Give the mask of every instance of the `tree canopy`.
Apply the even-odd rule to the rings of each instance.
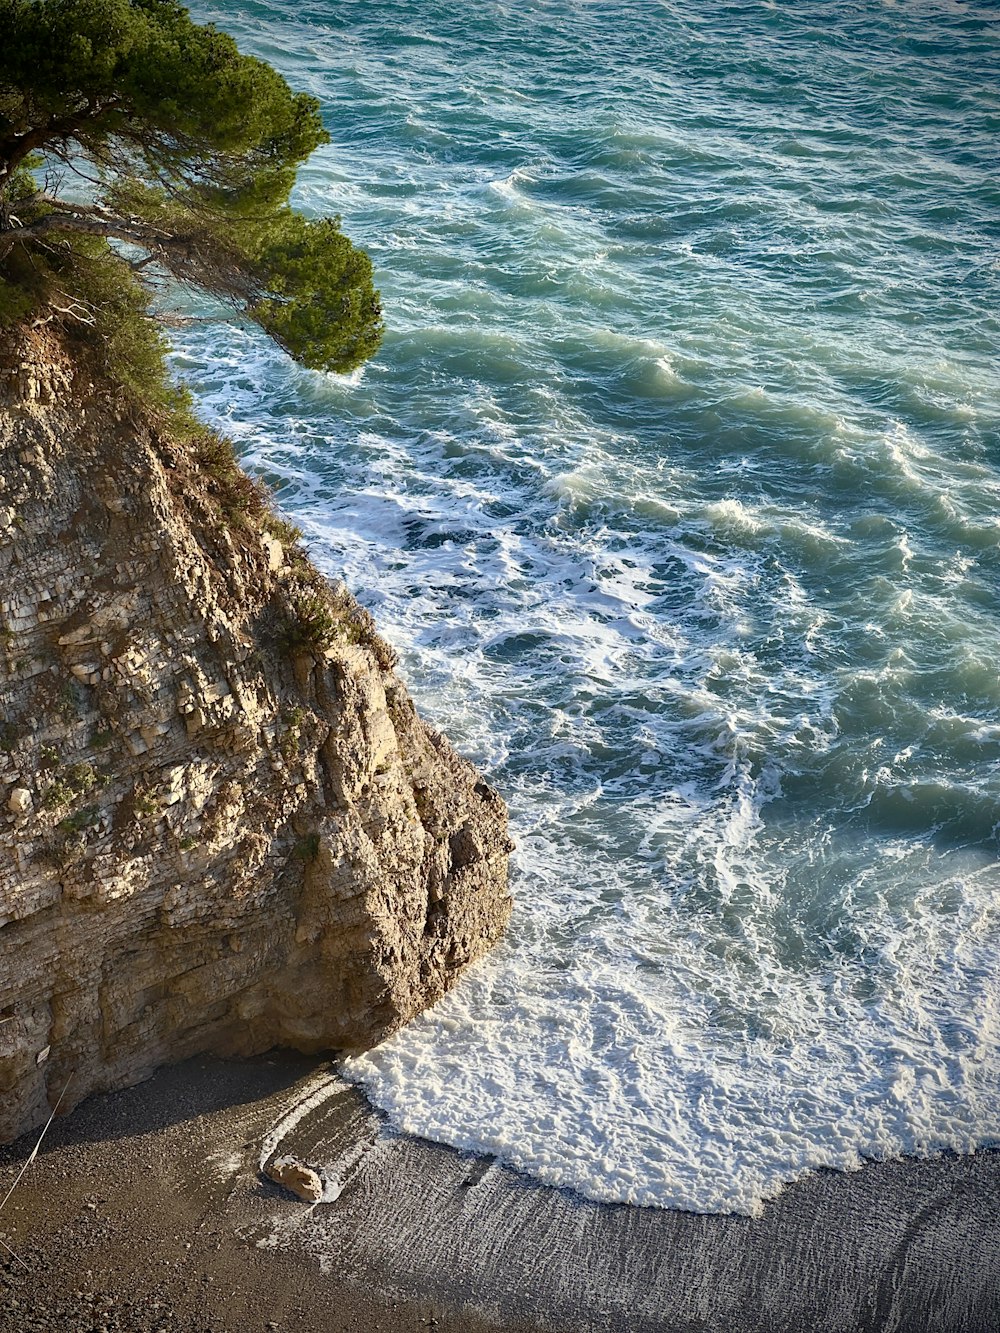
[[[299,362],[316,369],[348,371],[375,352],[382,332],[381,312],[369,258],[341,233],[338,218],[307,219],[288,204],[297,168],[327,138],[314,97],[293,92],[274,68],[240,52],[230,36],[196,23],[176,0],[0,0],[0,318],[20,318],[39,309],[64,321],[101,326],[121,317],[123,302],[132,313],[148,299],[142,289],[168,277],[217,298],[240,317],[254,321]]]

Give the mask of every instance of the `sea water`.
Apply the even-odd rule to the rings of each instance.
[[[647,0],[610,5],[571,0],[214,1],[194,7],[320,100],[332,140],[303,170],[295,199],[309,214],[334,213],[375,261],[388,330],[378,359],[346,379],[298,370],[263,338],[207,320],[179,333],[175,365],[306,533],[316,559],[373,610],[426,717],[482,768],[511,805],[516,908],[508,937],[442,1003],[347,1069],[401,1130],[496,1155],[535,1177],[599,1199],[748,1214],[809,1168],[855,1168],[863,1158],[967,1150],[1000,1138],[1000,259],[1000,10],[951,0]]]

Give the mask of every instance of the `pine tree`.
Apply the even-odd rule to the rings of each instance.
[[[0,323],[57,321],[112,333],[145,310],[150,288],[171,280],[221,300],[235,317],[254,321],[299,362],[313,368],[347,372],[374,354],[382,333],[381,312],[369,258],[342,234],[338,218],[307,219],[288,204],[298,166],[327,138],[314,97],[294,92],[268,64],[240,53],[230,36],[196,23],[176,0],[0,0]]]

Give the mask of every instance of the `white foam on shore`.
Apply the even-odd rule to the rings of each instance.
[[[382,1047],[344,1065],[400,1129],[499,1157],[539,1179],[597,1199],[705,1211],[755,1213],[792,1178],[819,1167],[854,1170],[864,1159],[969,1150],[996,1138],[1000,1101],[992,1043],[997,1033],[995,915],[991,909],[961,911],[951,931],[942,930],[935,904],[920,905],[911,937],[883,922],[857,923],[882,972],[876,997],[848,965],[820,977],[791,974],[768,962],[765,913],[722,948],[711,948],[685,923],[660,917],[656,934],[617,929],[583,934],[580,964],[555,977],[541,950],[525,951],[523,926],[500,958],[486,964],[432,1012]]]
[[[830,670],[862,630],[846,626],[837,601],[817,601],[810,570],[840,559],[852,603],[860,580],[880,588],[881,560],[916,581],[917,548],[893,522],[850,535],[849,521],[811,523],[789,509],[706,505],[680,481],[666,504],[631,512],[627,495],[648,493],[648,477],[626,473],[606,449],[523,459],[516,433],[487,426],[469,443],[443,432],[409,440],[369,430],[337,453],[335,481],[316,432],[328,409],[322,405],[244,433],[249,462],[283,479],[285,499],[321,562],[363,597],[404,655],[404,672],[425,712],[487,770],[511,803],[518,907],[508,940],[437,1007],[376,1050],[344,1065],[400,1130],[497,1156],[540,1179],[600,1199],[698,1210],[755,1212],[790,1179],[820,1165],[852,1170],[865,1158],[972,1148],[992,1139],[1000,1122],[1000,1078],[990,1050],[998,1002],[995,852],[988,841],[995,784],[982,764],[964,786],[942,771],[934,749],[883,748],[874,731],[913,706],[896,601],[865,595],[857,608],[888,641],[867,672]],[[935,745],[1000,746],[976,712],[940,728]],[[213,358],[218,387],[202,400],[238,413],[242,391]],[[930,569],[936,598],[963,600],[967,584],[941,579]],[[806,562],[796,575],[776,557],[791,542]],[[340,399],[371,392],[364,384],[328,388]]]

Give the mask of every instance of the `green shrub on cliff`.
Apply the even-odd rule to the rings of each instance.
[[[288,206],[297,168],[327,138],[315,98],[293,91],[271,66],[240,53],[232,39],[209,26],[196,25],[175,0],[0,0],[0,326],[31,318],[92,332],[122,380],[154,381],[161,354],[157,337],[143,331],[147,289],[168,278],[215,297],[238,317],[255,321],[297,360],[313,368],[347,372],[374,353],[381,335],[381,313],[369,259],[339,231],[339,218],[307,219]]]

